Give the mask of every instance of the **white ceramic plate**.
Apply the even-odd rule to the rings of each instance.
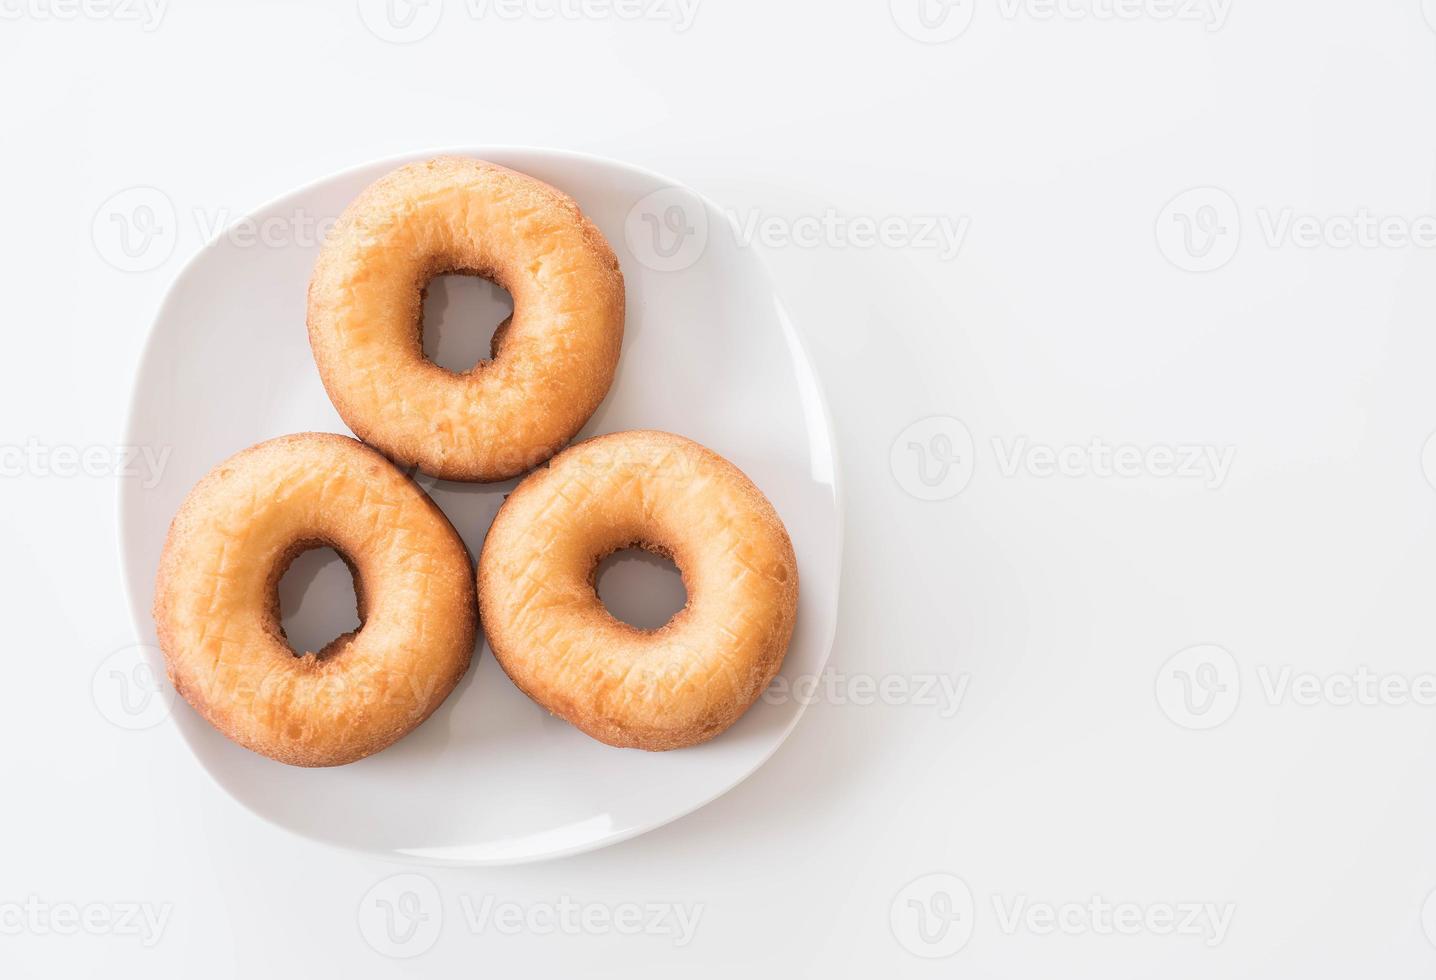
[[[479,148],[450,151],[489,159],[543,179],[572,195],[613,244],[626,276],[629,314],[615,386],[579,438],[631,428],[662,428],[693,438],[737,463],[772,500],[791,533],[800,565],[801,595],[797,627],[782,673],[789,680],[823,671],[834,632],[839,582],[841,519],[829,422],[812,366],[756,255],[738,243],[729,222],[711,203],[649,172],[594,157],[528,149]],[[481,640],[472,668],[444,705],[419,729],[383,753],[349,766],[316,770],[291,768],[253,754],[224,739],[181,701],[173,716],[199,761],[225,789],[250,810],[301,835],[410,861],[461,864],[517,863],[575,853],[631,837],[693,811],[744,780],[779,747],[802,713],[803,704],[770,691],[730,730],[702,747],[657,754],[606,747],[547,714],[510,684]],[[120,491],[122,559],[140,637],[155,641],[150,611],[155,570],[169,522],[192,485],[216,463],[250,444],[291,431],[347,431],[324,393],[307,344],[305,291],[318,248],[313,222],[335,216],[370,180],[425,153],[370,164],[323,180],[263,207],[205,247],[177,277],[155,322],[137,379],[128,431],[129,442],[171,451],[160,482],[148,489],[131,480]],[[425,348],[445,366],[471,366],[483,353],[508,299],[493,286],[471,279],[436,283],[426,302]],[[354,625],[353,596],[343,566],[315,551],[298,562],[281,587],[291,641],[321,643]],[[658,617],[682,603],[676,575],[628,560],[603,573],[599,591],[619,615]],[[433,496],[477,556],[491,518],[513,484],[467,485],[417,477]]]

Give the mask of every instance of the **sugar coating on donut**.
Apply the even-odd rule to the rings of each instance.
[[[461,539],[430,498],[379,453],[344,435],[305,433],[263,442],[221,463],[195,486],[171,525],[157,576],[154,616],[169,675],[177,691],[221,733],[253,751],[295,766],[331,766],[351,762],[383,749],[415,728],[443,702],[468,667],[478,629],[472,566]],[[291,650],[279,621],[277,582],[299,552],[323,544],[338,550],[354,573],[362,626],[318,651]]]
[[[663,432],[633,431],[603,436],[572,446],[526,478],[504,503],[488,533],[479,561],[479,601],[487,638],[501,667],[530,698],[596,739],[615,746],[660,750],[691,746],[710,739],[732,725],[764,690],[781,666],[794,627],[798,595],[798,569],[791,541],[773,506],[737,467],[693,441]],[[598,563],[611,552],[634,545],[670,556],[682,573],[688,604],[660,629],[643,631],[613,618],[595,592],[593,577]]]
[[[568,196],[541,181],[491,163],[466,158],[446,157],[404,166],[375,181],[350,204],[326,240],[310,282],[307,320],[312,350],[329,398],[354,433],[392,458],[446,479],[477,481],[505,480],[534,468],[571,440],[598,407],[613,381],[622,340],[625,305],[623,277],[611,246]],[[454,272],[477,273],[503,286],[513,297],[515,312],[494,345],[494,357],[461,374],[444,369],[423,356],[421,323],[423,288],[434,276]]]

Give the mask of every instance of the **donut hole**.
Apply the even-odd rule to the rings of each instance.
[[[277,586],[277,595],[280,631],[296,657],[312,653],[322,659],[340,649],[336,641],[345,640],[362,626],[359,593],[353,570],[346,560],[332,547],[316,544],[304,546],[282,573]]]
[[[428,360],[447,371],[458,374],[470,372],[495,356],[502,339],[500,328],[508,322],[514,307],[512,296],[503,286],[477,273],[454,271],[438,275],[429,280],[423,290],[421,336],[423,353]]]
[[[640,546],[632,546],[615,551],[598,562],[593,575],[595,591],[612,617],[639,630],[652,631],[661,628],[686,607],[688,597],[680,570],[668,557]]]

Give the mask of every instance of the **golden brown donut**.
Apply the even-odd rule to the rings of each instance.
[[[614,377],[623,331],[625,303],[623,278],[611,246],[568,196],[536,179],[484,161],[447,157],[404,166],[375,181],[349,205],[324,244],[309,287],[308,324],[311,346],[327,393],[348,427],[394,459],[446,479],[487,482],[511,478],[541,463],[572,439],[600,404]],[[434,276],[454,272],[476,273],[503,286],[513,296],[514,314],[493,341],[493,358],[464,373],[449,372],[424,357],[421,340],[422,291]]]
[[[695,442],[660,431],[630,431],[603,436],[572,446],[526,478],[504,502],[488,533],[479,562],[479,600],[488,640],[502,668],[529,697],[599,741],[617,746],[659,750],[690,746],[710,739],[734,723],[768,685],[783,661],[795,622],[799,575],[790,538],[772,505],[738,468]],[[682,574],[688,597],[686,607],[658,630],[640,630],[613,618],[595,592],[594,577],[599,560],[625,547],[639,547],[671,558]]]
[[[192,490],[172,524],[161,559],[153,612],[169,675],[177,691],[222,734],[260,754],[298,766],[340,766],[382,750],[416,727],[439,706],[468,668],[477,626],[472,566],[461,539],[431,500],[379,453],[345,436],[312,433],[280,437],[245,450],[216,467]],[[354,574],[361,626],[314,653],[291,650],[279,622],[277,583],[298,553],[326,545],[342,554]]]

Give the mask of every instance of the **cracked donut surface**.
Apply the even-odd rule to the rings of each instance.
[[[771,503],[735,465],[693,441],[660,431],[631,431],[602,436],[570,447],[524,480],[505,501],[488,533],[479,561],[479,603],[487,637],[501,667],[529,697],[594,738],[611,745],[660,751],[707,741],[733,724],[763,691],[781,666],[795,624],[799,573],[788,533]],[[618,549],[637,546],[672,558],[682,574],[689,601],[666,625],[643,631],[613,618],[595,592],[594,575],[599,560]]]
[[[401,167],[374,182],[351,203],[327,238],[310,282],[307,319],[312,350],[329,397],[352,432],[390,457],[446,479],[489,482],[507,479],[532,469],[568,443],[598,407],[613,381],[622,339],[625,303],[623,278],[611,246],[568,196],[535,178],[477,159],[445,157]],[[480,274],[508,290],[514,301],[513,317],[495,337],[494,356],[462,374],[445,370],[423,356],[421,324],[423,288],[433,277],[452,272]]]
[[[171,525],[157,577],[154,616],[169,675],[177,691],[221,733],[253,751],[295,766],[329,766],[349,763],[383,749],[414,729],[442,703],[468,668],[477,629],[473,572],[468,554],[453,527],[425,493],[376,451],[342,435],[308,433],[281,437],[252,447],[221,463],[194,487]],[[320,545],[335,548],[354,572],[361,627],[316,651],[292,650],[279,623],[278,582],[294,557]]]

